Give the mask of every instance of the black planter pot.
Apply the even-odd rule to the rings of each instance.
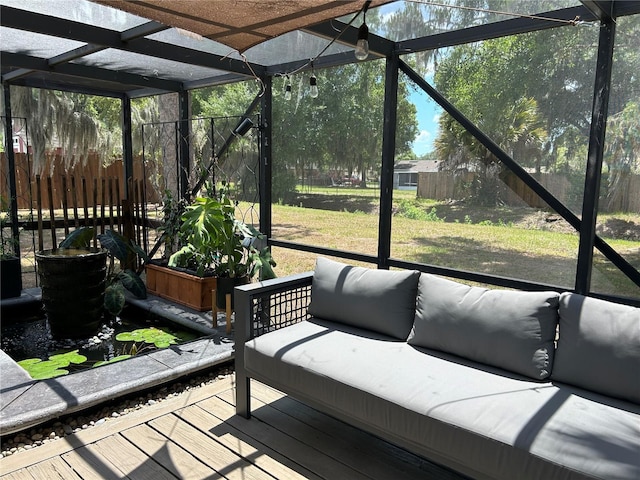
[[[226,294],[231,293],[231,308],[234,309],[234,296],[233,291],[236,286],[248,284],[250,280],[248,276],[241,277],[217,277],[216,298],[216,305],[218,309],[224,310],[226,307]]]
[[[0,262],[0,298],[3,299],[18,297],[21,295],[22,288],[21,265],[19,257],[5,257]]]
[[[106,284],[106,267],[107,251],[100,249],[54,249],[37,252],[36,256],[42,292],[42,300],[52,333],[55,337],[70,338],[82,338],[91,336],[96,334],[101,324],[104,310],[104,296]]]

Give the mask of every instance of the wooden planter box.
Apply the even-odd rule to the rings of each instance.
[[[154,264],[146,264],[146,282],[148,292],[183,305],[198,311],[207,311],[212,309],[212,291],[217,289],[217,277],[199,277],[185,272]]]

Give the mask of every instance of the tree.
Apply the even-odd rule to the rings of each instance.
[[[525,166],[531,166],[540,172],[544,143],[547,139],[547,131],[536,99],[527,95],[527,90],[519,88],[523,82],[517,82],[518,71],[514,69],[514,65],[522,64],[522,57],[526,49],[527,39],[521,36],[503,38],[485,42],[479,45],[463,45],[452,50],[449,56],[442,60],[435,76],[436,87],[460,110],[505,151]],[[494,205],[500,201],[499,177],[504,168],[489,151],[449,115],[442,115],[440,119],[440,129],[434,144],[442,169],[455,172],[461,170],[472,171],[476,174],[474,182],[470,185],[469,200],[483,205]]]
[[[40,89],[25,87],[11,87],[12,111],[16,117],[23,117],[27,119],[30,144],[33,150],[34,168],[36,172],[41,171],[45,164],[45,151],[61,146],[63,157],[69,166],[76,162],[81,162],[85,160],[90,150],[96,150],[99,146],[99,125],[85,110],[78,94],[65,93],[52,90]]]
[[[605,144],[605,153],[606,165],[609,173],[606,197],[605,198],[607,211],[611,211],[619,205],[626,192],[625,185],[631,173],[640,169],[640,102],[629,102],[623,111],[609,117],[607,128],[607,140]]]
[[[92,96],[69,92],[23,87],[11,86],[11,92],[13,116],[27,118],[30,145],[33,149],[34,167],[35,171],[41,171],[45,163],[45,152],[60,148],[68,167],[77,162],[85,162],[90,152],[95,152],[102,163],[109,163],[111,159],[121,157],[122,153],[122,135],[121,124],[122,110],[121,101],[108,97]],[[139,125],[158,118],[152,97],[134,101],[132,107],[134,143],[141,146]]]
[[[296,170],[298,178],[303,178],[304,173],[312,168],[332,175],[344,171],[350,176],[357,171],[366,183],[366,172],[379,170],[381,156],[384,96],[384,80],[385,62],[380,60],[363,63],[355,63],[316,72],[320,94],[316,100],[308,95],[308,74],[296,75],[293,79],[294,98],[290,101],[285,101],[279,89],[274,101],[274,149],[277,153],[277,162],[285,162],[288,167]],[[396,136],[396,154],[408,152],[417,133],[416,108],[408,100],[408,87],[401,81],[398,97],[398,122]]]

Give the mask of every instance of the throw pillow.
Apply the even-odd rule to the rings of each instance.
[[[560,298],[560,320],[558,345],[552,379],[604,394],[628,400],[640,404],[640,308],[624,305],[571,293],[563,293]]]
[[[316,263],[312,284],[311,302],[308,310],[313,316],[371,330],[380,333],[404,340],[410,331],[415,313],[416,292],[420,273],[416,271],[397,271],[379,270],[353,266],[320,257]]]
[[[529,292],[473,287],[433,275],[422,273],[419,283],[415,322],[408,340],[410,344],[450,353],[472,360],[508,370],[536,379],[546,379],[551,373],[554,357],[554,342],[558,318],[557,309],[559,296],[557,292]]]

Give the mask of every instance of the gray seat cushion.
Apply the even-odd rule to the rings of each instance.
[[[554,342],[558,319],[557,309],[559,296],[558,292],[529,292],[505,290],[491,290],[466,285],[433,275],[423,273],[420,278],[418,292],[415,322],[407,343],[454,354],[479,362],[498,367],[536,379],[545,379],[550,375],[554,357]]]
[[[405,340],[412,326],[415,310],[417,286],[420,273],[416,271],[398,271],[378,270],[352,266],[321,257],[317,258],[312,284],[312,294],[308,312],[314,316],[364,328]]]
[[[274,387],[317,405],[404,446],[410,450],[475,478],[514,479],[563,479],[596,478],[637,480],[640,476],[640,406],[594,394],[587,396],[572,387],[531,381],[523,377],[499,375],[497,370],[440,353],[417,348],[393,339],[336,323],[314,320],[297,324],[248,341],[244,354],[249,376],[267,379]]]
[[[560,298],[560,320],[558,345],[552,379],[581,387],[586,389],[621,398],[640,404],[640,308],[623,305],[570,293],[563,293]]]

